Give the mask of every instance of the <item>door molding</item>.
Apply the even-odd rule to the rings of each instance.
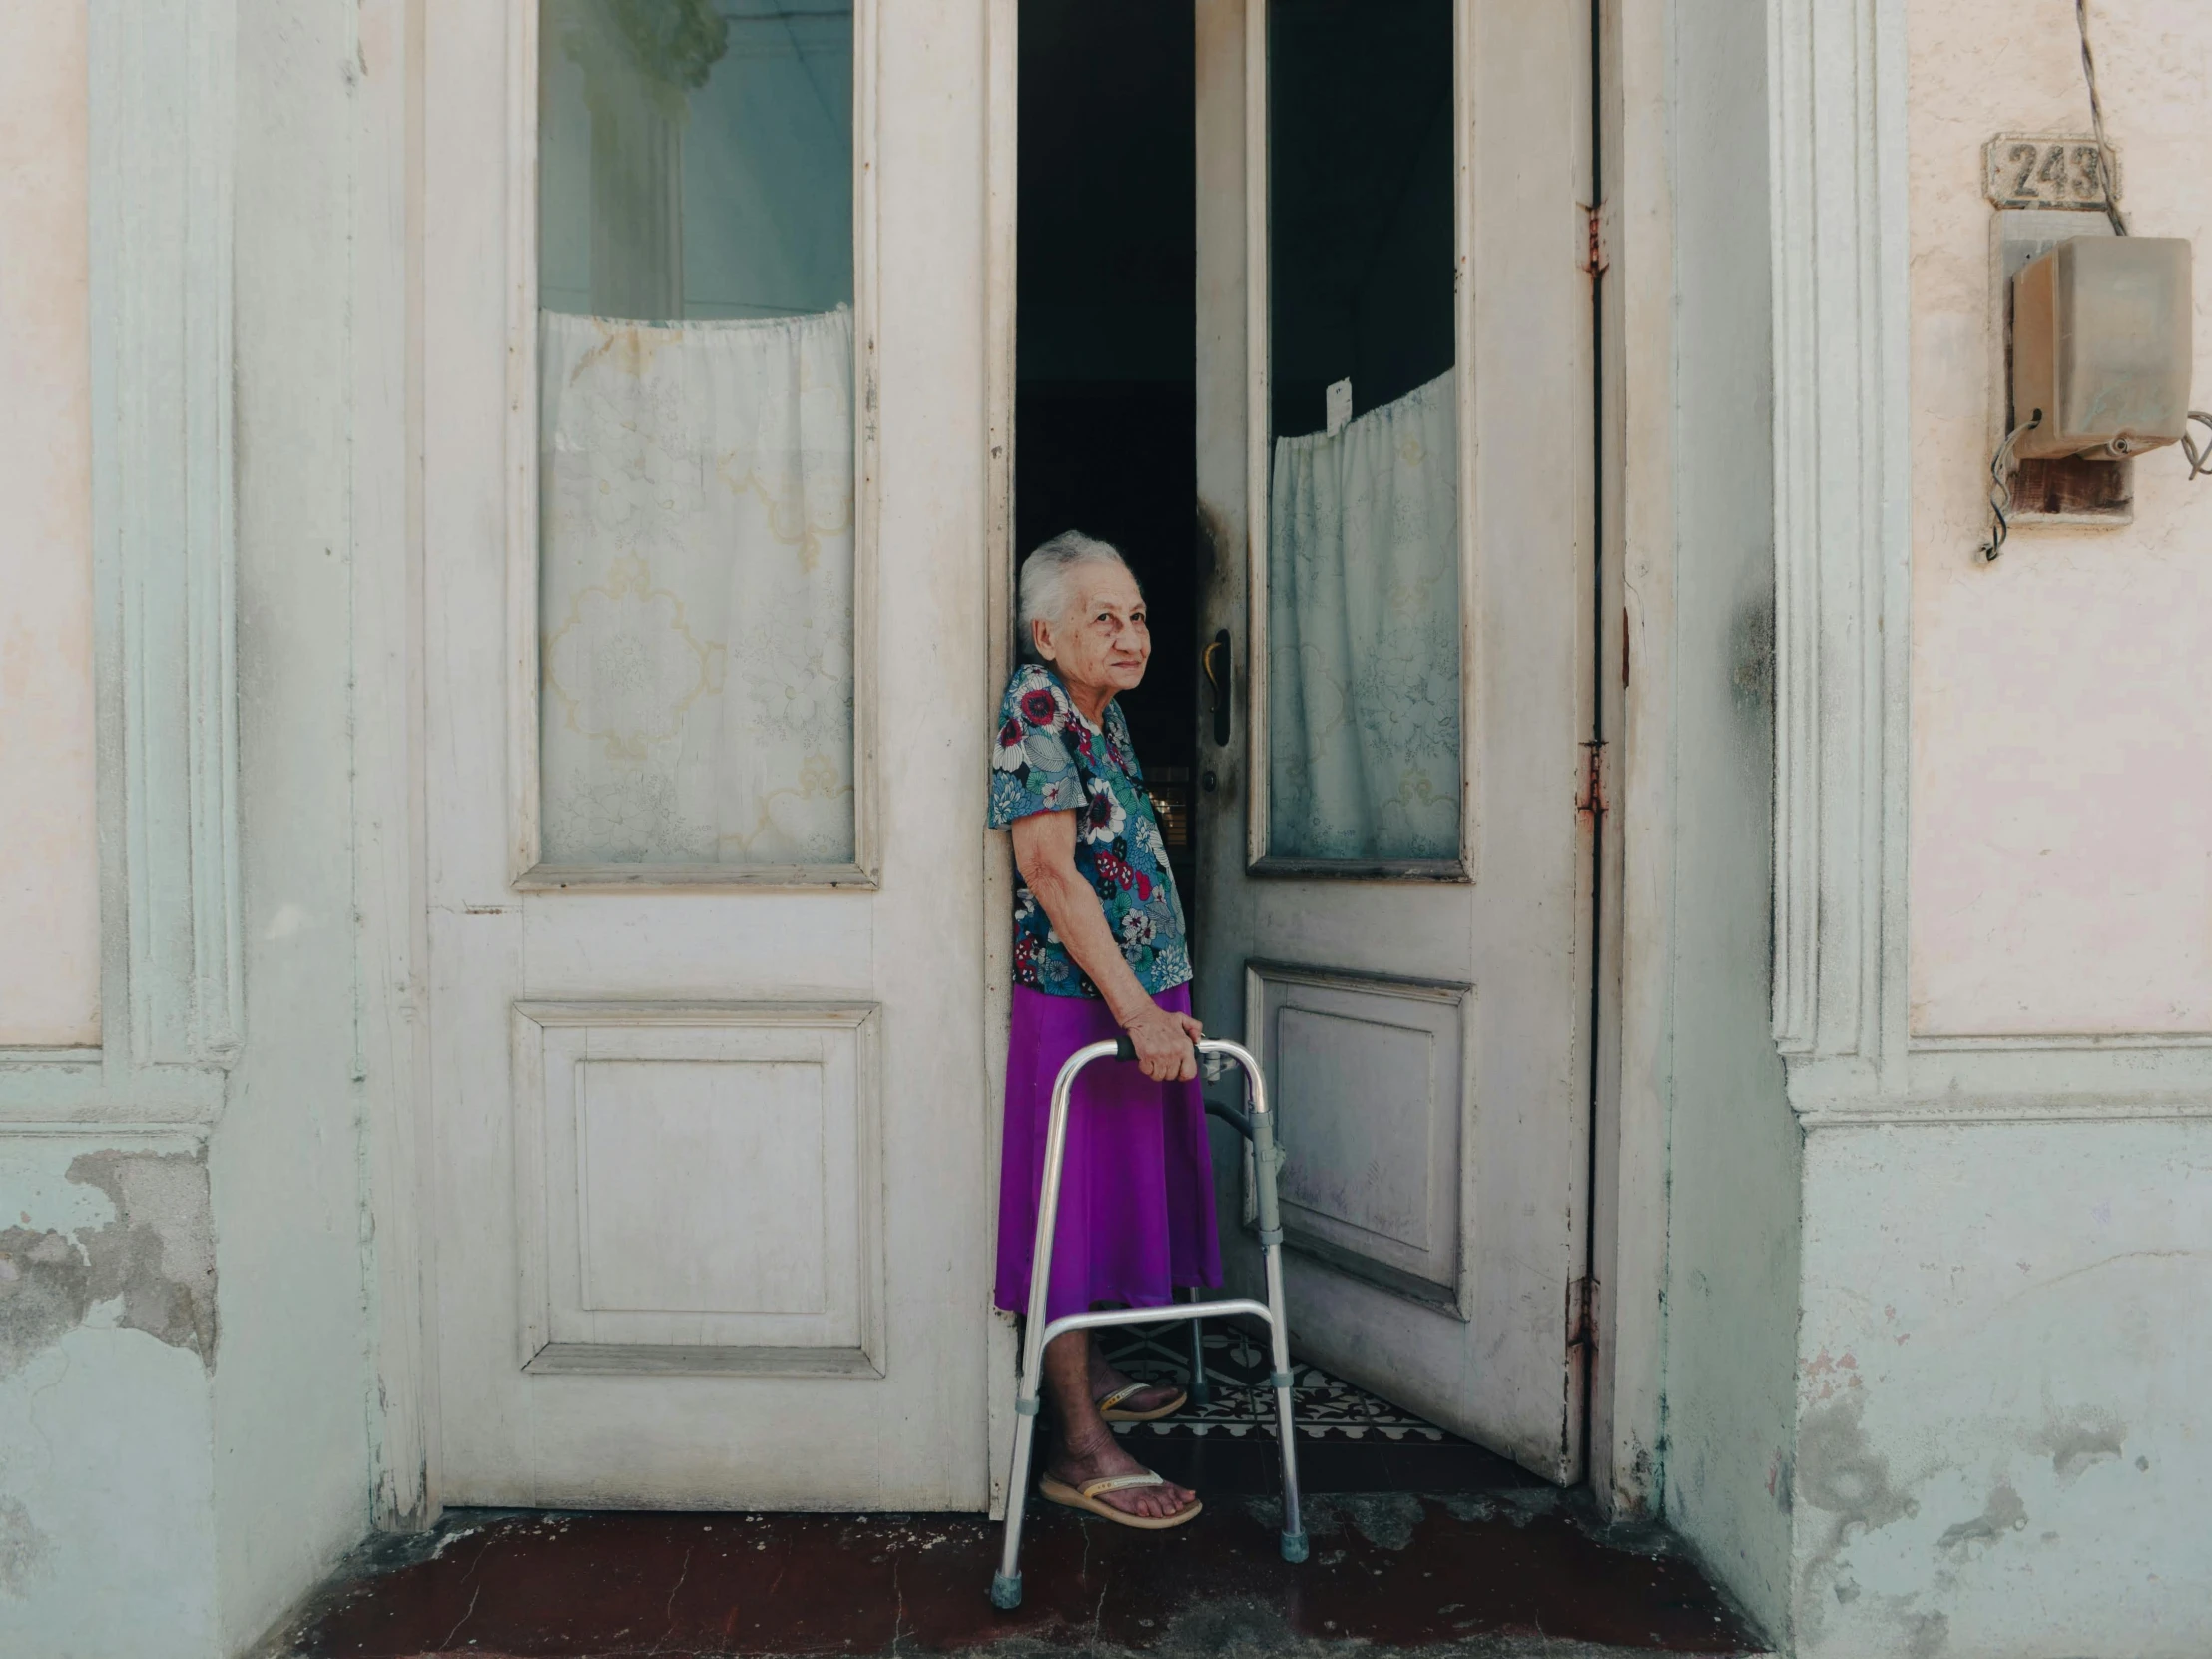
[[[879,1211],[883,1192],[879,1005],[860,1002],[681,1002],[607,999],[515,1002],[511,1022],[518,1278],[518,1362],[530,1374],[677,1375],[881,1379],[885,1374],[885,1279]],[[845,1184],[853,1212],[849,1239],[822,1238],[828,1257],[852,1251],[852,1281],[825,1290],[851,1298],[834,1323],[850,1323],[850,1342],[577,1340],[560,1334],[565,1298],[592,1305],[588,1291],[586,1238],[590,1173],[583,1144],[584,1088],[580,1073],[587,1063],[642,1065],[790,1065],[798,1060],[849,1086],[850,1165]],[[732,1315],[647,1313],[626,1318],[656,1325],[688,1324],[701,1331],[733,1323]],[[562,1149],[575,1209],[564,1215],[554,1197],[562,1171],[550,1166],[553,1150]],[[750,1323],[803,1327],[821,1320],[756,1314]],[[575,1093],[559,1102],[550,1091],[556,1069],[571,1076]],[[827,1145],[823,1150],[826,1193],[831,1175]],[[826,1117],[841,1103],[824,1099]]]
[[[508,0],[506,253],[508,305],[506,349],[505,516],[507,579],[507,700],[510,886],[520,891],[589,889],[715,891],[877,887],[880,870],[875,642],[877,629],[880,454],[878,439],[878,0],[853,0],[854,348],[852,413],[855,427],[853,658],[854,669],[853,764],[854,859],[850,864],[547,865],[541,859],[539,548],[538,146],[540,0]]]
[[[1906,47],[1903,0],[1844,9],[1809,0],[1769,0],[1770,208],[1773,241],[1774,496],[1776,564],[1775,1038],[1796,1072],[1809,1060],[1897,1081],[1906,1022],[1905,889],[1908,773],[1908,632],[1911,541]]]
[[[429,1221],[439,1173],[431,1119],[424,645],[422,251],[425,17],[420,0],[362,0],[355,23],[361,73],[355,91],[352,511],[355,891],[358,920],[358,1051],[364,1147],[363,1197],[375,1246],[367,1279],[374,1343],[370,1426],[371,1521],[379,1530],[414,1530],[437,1520],[442,1467],[438,1417],[435,1237]]]
[[[0,1051],[0,1125],[214,1124],[245,1034],[237,708],[232,157],[236,124],[236,20],[233,0],[152,0],[136,7],[93,6],[87,36],[91,566],[99,919],[99,1038],[89,1045]]]
[[[1448,1063],[1448,1073],[1435,1081],[1449,1085],[1456,1100],[1448,1122],[1437,1124],[1449,1138],[1447,1186],[1430,1185],[1431,1222],[1452,1241],[1442,1275],[1423,1275],[1404,1262],[1388,1262],[1389,1243],[1372,1251],[1350,1236],[1359,1223],[1317,1228],[1301,1224],[1291,1212],[1306,1208],[1289,1183],[1284,1188],[1286,1243],[1316,1262],[1400,1297],[1421,1308],[1467,1322],[1475,1315],[1461,1220],[1477,1200],[1472,1174],[1479,1148],[1473,984],[1462,981],[1401,976],[1254,958],[1245,962],[1245,1033],[1272,1086],[1276,1113],[1290,1097],[1295,1068],[1285,1069],[1276,1056],[1277,1025],[1268,1018],[1271,988],[1307,988],[1371,1001],[1377,1014],[1393,1001],[1413,1019],[1423,1007],[1450,1021],[1449,1042],[1437,1059]],[[1243,1153],[1245,1183],[1244,1225],[1257,1227],[1250,1146]],[[1299,1136],[1294,1119],[1280,1122],[1278,1146],[1295,1155]]]

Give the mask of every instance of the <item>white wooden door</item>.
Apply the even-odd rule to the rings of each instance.
[[[447,1504],[975,1509],[987,1501],[983,824],[985,669],[982,336],[981,0],[719,5],[726,30],[671,47],[627,36],[600,0],[475,0],[427,9],[422,157],[426,728],[441,1493]]]
[[[1303,1354],[1561,1482],[1580,1472],[1584,1352],[1574,1341],[1586,1270],[1593,924],[1592,833],[1583,791],[1593,734],[1592,327],[1585,255],[1590,73],[1589,7],[1566,0],[1488,6],[1469,0],[1199,0],[1199,513],[1215,554],[1201,606],[1211,681],[1227,683],[1225,713],[1201,686],[1198,926],[1201,1013],[1212,1030],[1240,1031],[1269,1069],[1281,1115],[1292,1329]],[[1453,474],[1416,481],[1445,446]]]

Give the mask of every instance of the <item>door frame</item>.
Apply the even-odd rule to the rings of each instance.
[[[1666,1160],[1663,1075],[1671,696],[1671,446],[1661,413],[1669,396],[1672,209],[1668,181],[1668,37],[1661,7],[1597,0],[1597,87],[1609,280],[1601,286],[1599,544],[1606,580],[1600,661],[1620,661],[1632,626],[1635,672],[1624,687],[1609,673],[1602,708],[1616,789],[1601,848],[1591,1235],[1596,1343],[1589,1382],[1589,1481],[1608,1514],[1652,1513],[1659,1507]],[[356,120],[356,407],[362,432],[403,429],[404,444],[358,445],[359,498],[382,508],[355,521],[358,654],[380,718],[356,728],[362,860],[375,859],[383,883],[363,908],[364,1040],[377,1043],[383,1063],[365,1066],[366,1202],[375,1239],[372,1517],[378,1529],[404,1531],[434,1524],[441,1510],[435,1325],[436,1239],[426,1230],[435,1171],[427,1074],[425,790],[423,277],[426,0],[363,0],[359,26],[367,63]],[[986,9],[985,472],[986,531],[978,575],[985,587],[990,669],[976,689],[976,718],[989,721],[1011,660],[1019,0],[979,0]],[[1012,966],[1004,928],[986,928],[984,1009],[989,1174],[996,1170]],[[994,1515],[1002,1508],[1016,1353],[1010,1320],[988,1322],[990,1489]],[[1012,860],[1001,836],[984,838],[984,901],[994,915],[1011,903]],[[1634,618],[1625,615],[1623,573],[1634,563]],[[1629,408],[1655,412],[1630,440]]]
[[[1019,0],[985,0],[985,248],[984,340],[986,532],[981,575],[985,585],[986,673],[977,691],[976,718],[992,728],[1015,657],[1015,440],[1018,248]],[[993,919],[1012,915],[1015,880],[1010,835],[986,831],[982,851],[985,916],[983,1010],[984,1027],[986,1191],[997,1193],[1001,1163],[1006,1062],[1010,1039],[1013,975],[1011,927]],[[1014,1435],[1018,1349],[1014,1315],[993,1310],[987,1324],[985,1367],[988,1402],[989,1515],[1004,1518]],[[991,1260],[997,1257],[996,1205],[987,1223]]]
[[[1598,664],[1597,668],[1598,764],[1592,783],[1598,821],[1589,1257],[1586,1476],[1602,1512],[1617,1519],[1655,1514],[1661,1505],[1661,1381],[1666,1247],[1666,1135],[1657,1094],[1626,1087],[1626,1056],[1648,1027],[1639,1020],[1630,1038],[1630,997],[1639,1013],[1662,1012],[1667,962],[1651,954],[1632,985],[1628,959],[1631,842],[1641,904],[1650,903],[1649,859],[1666,848],[1650,768],[1666,765],[1671,702],[1657,696],[1672,659],[1632,646],[1630,600],[1660,583],[1652,569],[1657,520],[1633,517],[1649,494],[1670,501],[1669,476],[1638,470],[1636,504],[1628,496],[1631,401],[1641,410],[1657,372],[1647,340],[1672,309],[1672,255],[1633,264],[1623,256],[1625,204],[1647,202],[1653,176],[1627,172],[1627,157],[1665,168],[1665,11],[1630,0],[1594,0],[1590,240],[1595,315]],[[1627,328],[1632,314],[1647,333],[1642,349],[1632,349]],[[1629,53],[1636,53],[1638,102],[1626,92]],[[1632,548],[1640,563],[1634,590],[1625,577]],[[1637,741],[1648,730],[1655,740],[1647,753]],[[1652,453],[1638,437],[1638,457]]]

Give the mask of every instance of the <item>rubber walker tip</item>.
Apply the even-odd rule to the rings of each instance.
[[[1022,1601],[1022,1580],[1019,1573],[1011,1575],[995,1573],[990,1592],[990,1599],[994,1607],[1001,1610],[1012,1610],[1018,1608]],[[1303,1559],[1304,1545],[1302,1539],[1299,1559]]]
[[[1287,1532],[1281,1535],[1281,1553],[1285,1561],[1294,1564],[1304,1563],[1308,1559],[1309,1551],[1308,1534],[1302,1529],[1294,1533]]]

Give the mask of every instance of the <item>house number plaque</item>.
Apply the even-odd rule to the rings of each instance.
[[[2101,158],[2094,138],[2082,135],[1997,135],[1985,145],[1985,191],[1992,205],[2006,209],[2101,209],[2104,202]],[[2119,172],[2115,165],[2112,193],[2115,199],[2121,194]]]

